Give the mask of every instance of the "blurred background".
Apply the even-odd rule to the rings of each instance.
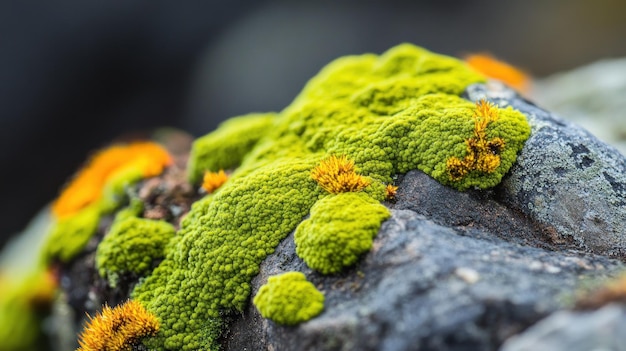
[[[598,60],[626,56],[626,0],[512,0],[508,1],[454,0],[407,1],[389,0],[280,1],[246,0],[214,1],[88,1],[68,0],[63,2],[4,0],[0,5],[0,248],[12,234],[23,229],[31,218],[58,194],[61,187],[93,151],[121,137],[144,134],[163,125],[179,128],[197,136],[206,134],[225,118],[254,111],[277,111],[288,105],[309,78],[328,62],[341,55],[369,52],[379,53],[401,42],[410,42],[440,53],[457,56],[472,52],[488,52],[531,73],[537,78],[548,77],[545,82],[558,80],[557,72],[566,71]],[[611,78],[622,73],[626,81],[626,65],[612,70]],[[537,90],[549,96],[552,85],[546,83]]]

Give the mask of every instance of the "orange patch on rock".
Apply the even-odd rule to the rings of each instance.
[[[528,75],[521,70],[505,62],[499,60],[489,54],[483,53],[479,54],[472,54],[465,57],[465,62],[471,67],[477,71],[491,78],[499,80],[503,82],[521,93],[526,93],[529,91],[531,79]]]
[[[52,213],[59,218],[69,217],[85,207],[98,201],[101,197],[103,189],[108,180],[116,173],[129,167],[135,167],[140,171],[144,178],[160,175],[164,168],[172,163],[172,159],[166,150],[158,144],[151,142],[135,142],[127,145],[115,145],[96,153],[65,188],[52,205]]]

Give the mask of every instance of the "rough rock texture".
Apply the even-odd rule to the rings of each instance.
[[[387,204],[393,209],[392,218],[385,222],[374,242],[374,247],[355,268],[338,275],[323,276],[310,270],[296,255],[292,235],[283,241],[274,253],[261,265],[261,272],[253,281],[253,296],[271,275],[293,270],[303,272],[326,296],[325,311],[319,316],[296,327],[282,327],[262,318],[252,305],[241,315],[232,316],[232,323],[221,340],[225,350],[497,350],[504,341],[552,313],[570,305],[575,291],[583,281],[616,275],[625,266],[615,258],[625,259],[626,241],[620,235],[625,232],[626,161],[620,154],[575,125],[563,121],[517,96],[511,91],[497,85],[475,85],[468,88],[466,96],[474,101],[485,96],[503,106],[511,105],[528,116],[533,131],[513,168],[500,185],[491,190],[460,192],[440,184],[420,171],[413,171],[398,177],[396,183],[399,187],[395,201]]]
[[[626,155],[626,98],[626,58],[617,58],[613,59],[605,59],[568,71],[559,73],[534,81],[531,93],[532,99],[548,110],[557,114],[586,128],[599,138],[615,146],[621,153]]]
[[[562,351],[578,351],[601,350],[622,351],[626,350],[624,339],[626,335],[626,307],[618,305],[609,305],[599,310],[591,312],[560,311],[543,320],[520,335],[512,338],[502,347],[500,351],[534,351],[539,350]]]
[[[496,237],[481,239],[463,236],[462,230],[447,228],[409,210],[393,210],[391,219],[384,223],[372,250],[356,268],[337,276],[322,276],[313,272],[296,256],[292,236],[283,241],[275,253],[261,265],[261,274],[253,280],[254,294],[270,275],[292,270],[302,271],[326,295],[325,310],[320,316],[295,328],[279,326],[260,317],[258,311],[251,306],[231,326],[224,344],[228,350],[423,350],[494,350],[507,338],[517,333],[563,305],[563,299],[574,290],[581,279],[609,274],[622,266],[617,261],[577,252],[553,252],[506,242]]]
[[[525,214],[534,222],[541,224],[554,233],[553,244],[566,244],[571,241],[578,248],[621,259],[626,259],[626,208],[626,159],[614,148],[605,144],[580,127],[557,117],[515,96],[511,90],[490,91],[483,85],[474,85],[468,88],[468,96],[474,100],[486,95],[501,106],[509,105],[521,111],[528,117],[532,132],[516,162],[501,184],[498,197],[508,206]]]

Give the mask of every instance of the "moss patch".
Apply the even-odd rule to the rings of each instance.
[[[128,272],[141,276],[149,272],[155,260],[165,257],[165,247],[175,233],[174,226],[164,221],[125,216],[116,219],[109,232],[98,246],[96,256],[96,265],[100,276],[107,278],[112,287],[117,286],[117,278],[120,274]]]
[[[200,139],[194,144],[189,166],[190,181],[199,182],[203,172],[238,167],[229,180],[218,191],[195,204],[168,248],[168,254],[162,263],[132,294],[162,320],[162,329],[158,336],[148,342],[153,349],[217,349],[216,339],[221,332],[222,315],[245,308],[250,292],[250,281],[258,272],[259,264],[302,220],[317,200],[328,195],[311,177],[312,170],[331,155],[346,156],[371,183],[353,200],[373,206],[360,195],[382,200],[394,174],[420,169],[443,183],[462,190],[473,186],[484,188],[496,185],[512,164],[530,130],[524,116],[514,110],[501,110],[499,120],[490,124],[485,132],[488,138],[502,138],[507,144],[501,152],[502,163],[491,173],[469,173],[460,181],[452,181],[446,169],[446,160],[453,156],[463,160],[467,152],[466,140],[474,134],[474,104],[458,97],[468,85],[486,80],[459,61],[406,44],[392,49],[380,56],[366,55],[341,58],[330,64],[311,80],[294,102],[281,113],[240,117],[222,125],[218,130]],[[382,212],[374,211],[372,222],[381,223]],[[359,229],[371,237],[373,228]]]
[[[262,286],[255,297],[253,302],[263,317],[283,325],[295,325],[306,321],[316,316],[321,313],[324,307],[324,295],[316,289],[312,283],[307,281],[305,275],[299,272],[289,272],[269,277],[268,283]]]
[[[390,216],[389,210],[381,204],[364,193],[342,193],[335,195],[331,195],[319,201],[312,207],[310,218],[302,222],[298,227],[295,233],[296,252],[305,262],[311,268],[324,274],[336,273],[356,262],[359,256],[371,250],[373,239],[380,228],[380,224]]]
[[[54,259],[58,259],[66,263],[82,250],[97,229],[100,217],[100,207],[92,205],[79,211],[79,212],[70,217],[60,219],[54,224],[48,235],[44,246],[42,255],[44,262],[48,262]]]

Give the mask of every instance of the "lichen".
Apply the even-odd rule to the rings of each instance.
[[[267,283],[261,286],[253,301],[262,316],[282,325],[295,325],[307,321],[316,316],[324,310],[324,295],[319,291],[315,287],[312,283],[307,281],[305,275],[299,272],[288,272],[278,275],[269,277]]]
[[[328,237],[338,233],[329,223],[336,223],[359,233],[355,250],[351,244],[340,262],[331,257],[338,244],[329,239],[330,246],[320,255],[308,254],[310,263],[320,258],[320,269],[330,272],[354,263],[369,246],[381,222],[388,214],[375,202],[384,200],[386,184],[391,183],[395,174],[418,168],[441,182],[461,190],[472,187],[487,188],[496,185],[511,166],[529,133],[529,128],[524,116],[510,109],[498,109],[500,118],[487,126],[485,137],[505,139],[506,145],[500,154],[501,164],[492,172],[471,171],[460,180],[451,180],[445,163],[450,157],[464,158],[467,152],[466,141],[474,132],[474,104],[459,97],[468,85],[486,80],[460,61],[405,44],[392,49],[379,57],[371,54],[341,58],[330,64],[311,80],[293,103],[280,113],[239,117],[225,123],[217,130],[199,139],[194,143],[188,167],[189,179],[197,184],[205,172],[236,168],[228,181],[216,192],[197,202],[182,222],[181,229],[169,244],[165,260],[133,291],[132,296],[161,319],[163,329],[156,337],[146,341],[152,349],[216,349],[223,322],[222,317],[230,312],[243,311],[249,298],[251,279],[259,272],[259,265],[311,210],[311,219],[300,226],[301,248],[317,246],[316,239],[309,228],[318,227]],[[311,176],[313,170],[332,155],[344,155],[370,184],[357,193],[352,192],[329,195]],[[341,222],[346,218],[364,220],[367,225],[360,227]],[[350,213],[351,207],[359,208],[363,213]],[[344,218],[327,213],[333,211],[343,213]],[[322,199],[318,206],[310,210],[318,199]]]
[[[522,93],[526,93],[530,90],[531,82],[530,76],[519,69],[503,61],[499,60],[490,54],[486,53],[478,53],[466,56],[465,60],[470,67],[483,74],[491,78],[502,81],[519,92]]]
[[[161,173],[172,161],[167,151],[157,144],[152,142],[137,142],[125,145],[120,144],[109,147],[97,153],[66,187],[52,205],[53,222],[45,243],[43,249],[42,257],[45,263],[55,259],[67,262],[82,250],[97,229],[100,218],[103,214],[112,212],[122,203],[126,195],[124,191],[127,186],[143,178],[155,176]]]
[[[363,193],[343,193],[327,196],[316,203],[311,209],[310,218],[305,220],[297,227],[294,238],[297,253],[309,267],[321,273],[326,274],[338,273],[345,267],[353,265],[361,255],[369,251],[382,222],[388,218],[390,214],[387,208]]]
[[[157,144],[150,142],[136,142],[125,145],[114,145],[99,152],[89,160],[87,164],[66,187],[52,205],[52,212],[58,218],[65,218],[77,213],[82,209],[100,200],[104,189],[111,179],[118,178],[115,183],[120,184],[118,172],[129,174],[129,167],[144,177],[154,176],[160,174],[165,166],[172,163],[169,153]]]

